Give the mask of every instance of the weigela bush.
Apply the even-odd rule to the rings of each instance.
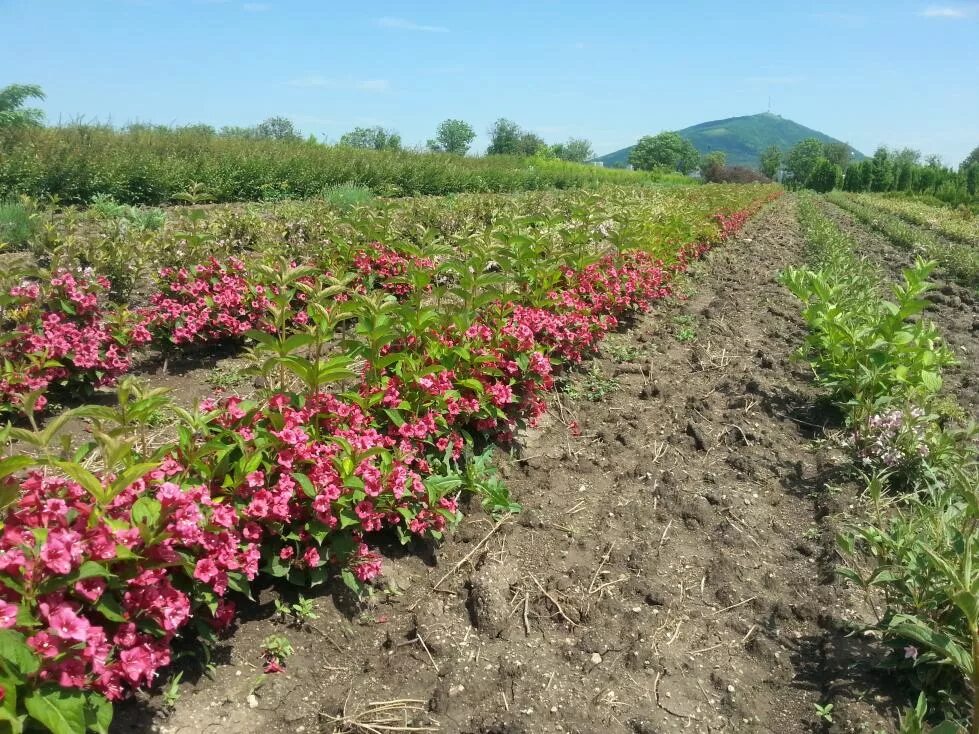
[[[0,296],[0,402],[0,413],[27,393],[58,387],[84,391],[111,383],[131,368],[131,349],[150,342],[151,334],[125,310],[107,302],[110,285],[108,279],[87,274],[78,276],[66,270],[58,270],[50,278],[26,280]],[[33,404],[36,410],[43,409],[48,400],[42,393]]]
[[[189,270],[185,268],[165,268],[160,271],[159,278],[161,290],[152,296],[150,307],[142,311],[145,322],[153,332],[167,338],[176,345],[218,342],[242,337],[247,331],[261,327],[268,314],[271,304],[266,285],[256,282],[249,276],[244,262],[237,258],[229,258],[225,264],[212,257],[209,261]]]
[[[193,620],[221,630],[233,620],[235,606],[225,598],[228,588],[242,591],[258,571],[259,550],[255,544],[241,538],[236,508],[216,501],[204,485],[186,486],[174,482],[183,469],[170,458],[102,504],[78,483],[33,469],[15,486],[20,498],[7,515],[0,539],[0,627],[18,631],[41,661],[31,680],[35,683],[53,682],[63,687],[94,690],[115,701],[128,689],[151,685],[158,669],[170,663],[170,647],[174,637]],[[16,480],[7,478],[8,489]]]
[[[413,258],[406,256],[391,248],[376,242],[371,244],[371,249],[362,249],[354,252],[350,265],[358,277],[354,285],[362,292],[367,292],[379,287],[399,298],[405,298],[412,290],[411,284],[403,280],[410,266],[433,269],[434,265],[431,259],[418,257]]]

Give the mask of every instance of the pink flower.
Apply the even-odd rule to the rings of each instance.
[[[63,605],[48,615],[49,627],[56,636],[62,639],[83,642],[87,640],[90,624],[86,618],[78,616],[68,605]]]
[[[263,669],[265,673],[271,674],[274,673],[284,672],[285,668],[281,661],[275,657],[266,657],[266,661]]]
[[[317,549],[312,547],[307,549],[303,556],[304,561],[309,568],[317,567],[320,563],[321,558]]]
[[[47,539],[40,553],[40,558],[48,569],[54,573],[61,575],[65,575],[71,572],[73,568],[81,559],[81,547],[79,543],[81,536],[73,531],[60,529],[56,529],[49,532]]]
[[[0,600],[0,629],[12,628],[16,622],[18,608],[16,605]]]
[[[120,667],[125,677],[134,685],[138,685],[144,682],[150,684],[155,674],[154,657],[147,645],[141,645],[121,651],[119,655]]]
[[[76,583],[74,588],[76,593],[88,601],[94,603],[101,597],[105,590],[107,585],[106,581],[101,578],[94,577],[92,578],[84,579]]]
[[[60,653],[60,643],[58,639],[53,637],[46,632],[42,631],[27,639],[27,643],[43,658],[52,658],[57,657]]]
[[[216,579],[220,572],[214,561],[210,558],[204,558],[197,561],[194,572],[193,577],[205,583],[211,584]]]

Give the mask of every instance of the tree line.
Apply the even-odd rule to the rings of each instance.
[[[490,141],[486,155],[538,156],[582,163],[593,157],[592,143],[582,138],[570,138],[565,143],[549,144],[537,134],[524,130],[513,121],[501,117],[489,130]],[[13,84],[0,90],[0,127],[6,130],[43,125],[44,116],[42,110],[26,105],[30,99],[44,100],[44,91],[37,85]],[[273,116],[253,126],[226,126],[219,128],[204,124],[186,125],[181,129],[214,136],[245,139],[297,141],[302,139],[302,134],[287,117]],[[457,119],[447,119],[438,125],[434,137],[428,140],[426,146],[430,151],[458,155],[467,155],[477,134],[468,122]],[[340,146],[364,149],[395,151],[403,149],[402,137],[397,132],[380,126],[357,127],[341,136],[338,142]],[[152,131],[170,129],[164,126],[137,123],[126,126],[128,132]],[[317,142],[315,136],[309,136],[310,142]]]
[[[761,171],[771,177],[781,176],[782,182],[793,188],[807,188],[822,192],[838,189],[854,192],[898,192],[917,195],[929,195],[951,204],[967,203],[979,196],[979,145],[955,169],[944,165],[937,155],[923,156],[920,151],[908,147],[899,149],[879,146],[872,157],[853,162],[850,147],[842,143],[826,143],[811,137],[799,142],[784,155],[775,147],[766,150],[761,159]]]

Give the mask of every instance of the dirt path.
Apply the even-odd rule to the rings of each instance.
[[[611,338],[591,372],[578,374],[543,426],[529,433],[520,458],[503,461],[503,472],[523,512],[498,527],[473,503],[461,527],[439,548],[392,549],[387,562],[389,587],[369,608],[357,607],[339,587],[316,599],[315,628],[292,629],[273,623],[270,589],[222,650],[212,678],[186,682],[173,714],[153,726],[167,733],[365,731],[336,725],[345,707],[349,717],[372,702],[402,700],[394,708],[419,707],[402,722],[465,734],[541,732],[841,732],[884,728],[870,703],[856,693],[846,673],[862,643],[847,643],[834,620],[844,615],[849,600],[832,581],[828,513],[821,482],[832,460],[812,451],[811,438],[820,433],[809,374],[788,356],[803,336],[797,305],[775,279],[778,271],[804,257],[792,198],[788,195],[747,224],[741,235],[710,255],[689,279],[690,299],[661,305],[627,332]],[[261,641],[269,634],[286,634],[297,648],[286,673],[262,678],[258,669]],[[119,713],[117,732],[148,731],[150,715],[138,704]],[[816,715],[815,704],[831,699],[836,707],[833,728]]]
[[[937,325],[959,361],[958,367],[948,370],[946,381],[949,390],[974,419],[979,420],[979,293],[974,289],[960,285],[946,277],[941,270],[935,270],[932,279],[937,288],[928,296],[933,305],[925,312]],[[825,201],[823,207],[826,214],[857,242],[861,251],[882,266],[892,279],[899,280],[901,271],[913,264],[914,256],[905,249],[896,247],[885,237],[868,228],[839,207]]]

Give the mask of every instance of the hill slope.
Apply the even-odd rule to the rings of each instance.
[[[825,142],[841,142],[830,136],[774,114],[766,112],[754,115],[730,118],[702,123],[677,131],[680,135],[688,140],[703,154],[719,150],[726,154],[727,164],[757,168],[761,151],[774,144],[785,152],[803,139],[815,138]],[[603,162],[605,166],[625,166],[633,145],[594,159]],[[866,156],[852,148],[853,160],[861,160]]]

